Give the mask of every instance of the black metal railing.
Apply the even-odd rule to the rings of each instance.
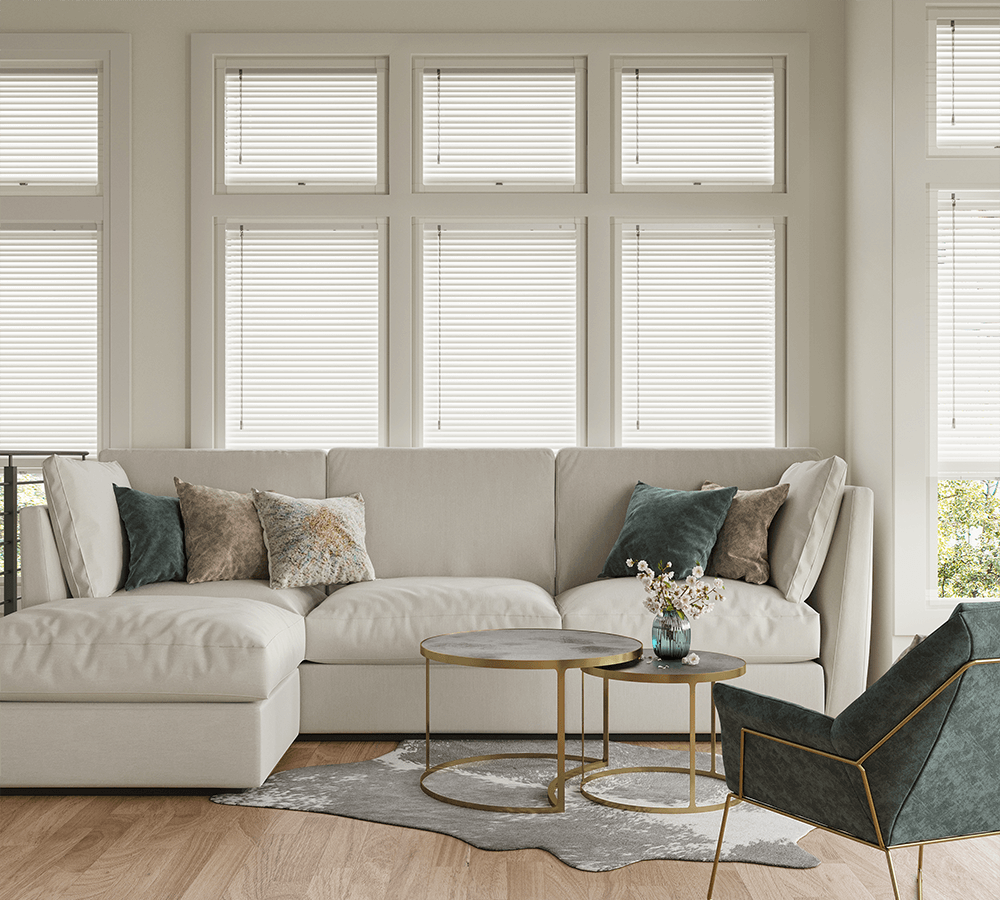
[[[16,611],[18,600],[18,532],[17,528],[18,492],[20,486],[42,484],[42,479],[19,481],[17,477],[18,469],[15,460],[27,458],[44,458],[56,455],[74,456],[85,460],[90,451],[47,451],[25,450],[0,450],[0,457],[8,457],[3,469],[3,500],[2,511],[3,533],[3,616]]]

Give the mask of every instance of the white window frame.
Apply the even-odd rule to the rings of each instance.
[[[1000,16],[1000,7],[954,7],[937,5],[927,7],[927,115],[926,142],[928,157],[961,158],[990,157],[1000,159],[1000,146],[988,147],[957,147],[939,146],[937,142],[937,90],[936,69],[937,47],[937,24],[939,20],[946,19],[983,21],[985,19],[997,20]]]
[[[415,56],[412,63],[413,108],[413,190],[418,192],[495,193],[526,192],[586,192],[587,152],[587,60],[583,57],[491,57],[487,56],[442,58]],[[542,183],[538,184],[425,184],[423,172],[423,73],[427,68],[500,70],[507,69],[537,69],[574,70],[576,85],[576,170],[573,184]]]
[[[785,281],[786,259],[786,232],[784,220],[776,219],[767,223],[773,225],[775,245],[775,346],[774,447],[788,446],[787,434],[789,430],[786,397],[786,299]],[[613,332],[615,425],[614,446],[622,446],[623,385],[622,366],[622,262],[620,254],[616,252],[615,265],[615,327]],[[645,217],[614,220],[614,248],[621,248],[623,226],[664,224],[663,217]],[[744,222],[749,225],[762,220],[737,217],[673,219],[670,224],[697,226],[699,223]]]
[[[439,218],[415,220],[413,224],[414,275],[413,320],[415,324],[413,346],[413,429],[411,447],[421,447],[424,443],[424,352],[423,331],[425,302],[424,291],[423,253],[425,226],[429,224],[481,226],[485,228],[493,225],[501,231],[505,224],[524,228],[534,224],[547,226],[573,224],[575,228],[576,246],[576,309],[577,317],[576,340],[576,444],[584,445],[586,434],[586,367],[585,362],[586,334],[584,325],[587,306],[584,263],[587,244],[587,224],[584,219],[566,220],[542,219],[489,219],[486,223],[480,218],[472,218],[443,220]]]
[[[961,17],[970,7],[894,3],[892,38],[893,162],[891,196],[892,262],[892,340],[891,344],[892,412],[891,469],[890,550],[893,634],[900,636],[930,633],[948,617],[955,601],[938,598],[936,562],[937,509],[937,474],[933,443],[937,417],[931,417],[928,395],[933,373],[929,348],[930,331],[937,328],[929,306],[936,280],[932,249],[936,247],[936,207],[932,216],[928,190],[995,190],[999,187],[997,158],[973,153],[959,155],[931,153],[928,142],[931,83],[927,76],[936,45],[928,40],[928,18]],[[974,7],[976,18],[996,16],[1000,7]]]
[[[699,192],[760,192],[783,193],[786,189],[786,58],[782,56],[714,56],[662,55],[634,57],[615,57],[613,70],[614,82],[612,97],[614,103],[612,116],[615,175],[614,190],[618,192]],[[774,71],[774,160],[773,185],[742,184],[624,184],[622,177],[622,70],[635,69],[726,69],[756,68]]]
[[[380,261],[379,267],[378,310],[379,329],[378,336],[378,376],[380,401],[385,382],[386,348],[384,323],[386,306],[385,271],[386,224],[384,219],[361,221],[357,219],[347,220],[340,217],[307,220],[291,218],[273,219],[262,219],[258,217],[236,216],[228,220],[219,218],[215,225],[215,256],[217,260],[215,291],[221,302],[217,303],[215,327],[216,343],[214,357],[216,366],[215,381],[216,395],[214,399],[215,409],[225,411],[226,395],[226,262],[225,248],[227,227],[240,224],[262,227],[276,225],[280,227],[327,228],[361,226],[367,230],[374,229],[377,234]],[[215,423],[214,446],[226,447],[226,417],[220,413]],[[382,424],[380,419],[379,431],[381,436]]]
[[[580,445],[614,446],[616,418],[613,331],[616,326],[613,220],[655,216],[659,220],[698,217],[775,219],[786,222],[784,370],[776,374],[786,384],[784,442],[791,447],[810,445],[810,331],[809,264],[811,225],[809,194],[809,35],[800,33],[763,34],[637,33],[566,33],[518,34],[431,34],[409,33],[302,34],[193,34],[191,38],[191,345],[190,406],[192,447],[217,447],[215,424],[217,397],[214,222],[247,214],[263,218],[321,218],[330,215],[330,194],[220,194],[215,189],[215,59],[272,56],[366,56],[387,58],[387,194],[346,193],[336,196],[336,216],[348,219],[382,217],[387,221],[385,344],[388,352],[380,410],[382,446],[410,447],[420,424],[416,356],[423,322],[415,315],[420,275],[413,223],[433,219],[585,220],[587,239],[581,262],[585,275],[585,309],[578,333],[585,344]],[[776,57],[786,60],[786,142],[784,191],[730,191],[616,192],[613,135],[614,60],[665,56]],[[414,58],[425,60],[482,59],[494,64],[498,58],[578,58],[586,61],[586,192],[496,190],[488,192],[417,190],[414,167],[415,92]]]
[[[93,189],[11,186],[1,192],[4,224],[96,225],[101,235],[100,259],[101,265],[99,347],[98,448],[131,445],[131,38],[129,34],[81,34],[27,33],[0,35],[0,49],[4,64],[19,67],[69,66],[97,64],[100,68],[100,155],[97,193]]]
[[[264,193],[289,194],[327,193],[387,193],[386,175],[387,119],[382,113],[386,106],[386,75],[387,61],[385,57],[357,57],[339,55],[335,56],[296,57],[216,57],[216,110],[225,110],[225,72],[232,68],[278,69],[296,68],[319,69],[374,69],[377,75],[377,101],[380,112],[377,133],[377,182],[371,186],[356,184],[328,184],[314,183],[301,186],[286,184],[263,184],[253,185],[227,184],[225,178],[225,115],[216,116],[215,131],[216,175],[215,190],[216,194],[235,193],[259,194]]]

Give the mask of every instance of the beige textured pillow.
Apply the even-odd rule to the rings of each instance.
[[[740,579],[753,584],[767,583],[769,575],[768,546],[768,529],[775,514],[787,497],[789,486],[783,483],[769,488],[736,492],[706,568],[707,574],[721,578]],[[721,489],[722,485],[706,481],[701,490]]]
[[[187,557],[187,583],[194,583],[244,579],[268,579],[268,561],[259,519],[251,495],[187,483],[175,477],[174,481],[184,524],[185,549]]]
[[[277,589],[325,584],[342,584],[375,580],[375,572],[365,547],[365,509],[363,497],[358,493],[343,497],[323,499],[299,499],[272,492],[253,490],[253,499],[264,533],[270,569],[270,587]]]

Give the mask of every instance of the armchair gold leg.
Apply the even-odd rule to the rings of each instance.
[[[711,877],[707,895],[707,900],[712,900],[717,871],[719,863],[729,809],[732,802],[736,798],[734,794],[728,793],[727,797],[720,829],[720,832]]]
[[[893,864],[889,849],[884,850],[886,857],[895,900],[901,900]]]
[[[923,900],[923,859],[924,845],[920,843],[918,854],[917,887],[917,900]]]

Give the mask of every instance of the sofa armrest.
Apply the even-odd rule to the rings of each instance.
[[[47,507],[43,506],[23,507],[19,512],[21,551],[21,595],[20,608],[69,597],[70,591],[63,572]]]
[[[820,577],[808,601],[821,615],[820,662],[824,669],[826,684],[826,712],[834,717],[863,693],[867,686],[872,607],[872,575],[874,496],[870,488],[847,485],[844,491],[834,534]]]

